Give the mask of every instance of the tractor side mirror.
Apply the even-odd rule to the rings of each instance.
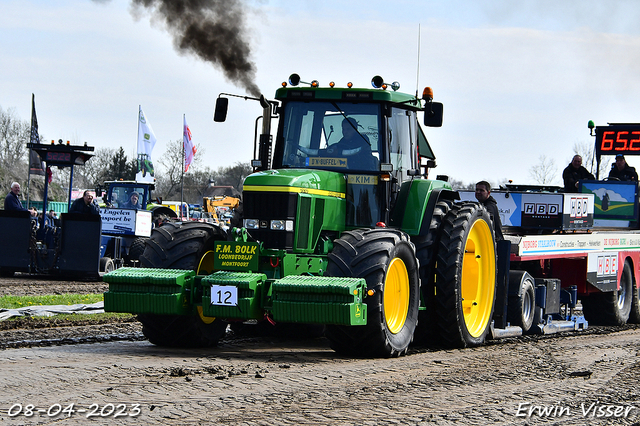
[[[228,108],[228,98],[219,97],[216,101],[215,109],[214,114],[214,122],[224,122],[226,119]]]
[[[424,112],[424,125],[428,127],[441,127],[443,122],[443,104],[436,102],[428,102],[425,107]]]
[[[102,185],[97,185],[95,189],[96,197],[102,197],[103,195],[103,190],[101,186]]]

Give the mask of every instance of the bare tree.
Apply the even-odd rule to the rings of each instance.
[[[539,163],[535,165],[530,168],[530,176],[537,184],[544,185],[549,185],[554,183],[558,179],[557,168],[554,159],[549,158],[545,155],[539,156]]]
[[[156,193],[167,200],[175,199],[179,199],[182,179],[183,175],[183,166],[184,162],[183,157],[183,139],[178,139],[168,144],[166,150],[158,162],[161,169],[160,173],[156,173]],[[204,151],[199,144],[196,144],[197,154],[195,155],[187,173],[184,174],[184,181],[188,183],[186,188],[190,190],[195,181],[196,172],[201,166],[201,159]]]
[[[116,148],[99,148],[94,151],[94,154],[84,166],[82,171],[83,183],[83,187],[87,188],[91,188],[108,180],[107,172],[112,164],[113,160],[116,155]]]
[[[605,161],[601,161],[599,169],[597,166],[594,143],[582,141],[584,142],[576,142],[573,147],[574,154],[582,156],[583,162],[583,167],[587,168],[594,176],[598,176],[601,178],[606,177],[609,169],[609,162],[608,160],[609,156],[604,157]]]
[[[245,178],[254,171],[253,170],[249,163],[236,162],[233,166],[226,167],[220,167],[213,178],[217,186],[234,186],[238,191],[242,192],[243,183]]]
[[[475,182],[468,182],[466,183],[461,180],[458,180],[453,178],[449,178],[448,182],[449,182],[454,190],[474,190],[475,188]]]
[[[19,181],[25,189],[28,172],[27,163],[27,152],[26,145],[30,139],[30,123],[19,119],[16,114],[14,109],[11,108],[5,111],[0,106],[0,186],[3,188],[8,188],[12,181]]]

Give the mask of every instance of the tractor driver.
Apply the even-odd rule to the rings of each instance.
[[[371,145],[368,137],[362,134],[358,131],[358,127],[363,127],[353,118],[345,118],[342,122],[342,133],[343,137],[335,144],[328,147],[327,151],[330,155],[340,157],[346,157],[350,168],[370,170],[375,169],[376,159],[372,154]]]
[[[122,208],[129,209],[142,209],[142,207],[139,201],[140,196],[138,192],[134,191],[132,192],[131,192],[129,196],[129,200],[122,205]]]

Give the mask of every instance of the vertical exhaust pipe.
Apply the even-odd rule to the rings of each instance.
[[[260,97],[260,103],[263,108],[262,127],[262,131],[259,138],[259,150],[258,159],[260,160],[260,164],[257,168],[259,171],[271,169],[272,140],[271,129],[271,124],[272,106],[262,94]]]

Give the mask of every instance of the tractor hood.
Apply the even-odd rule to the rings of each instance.
[[[246,178],[243,186],[244,226],[255,240],[260,241],[268,248],[291,250],[296,253],[313,253],[319,243],[322,232],[339,232],[345,229],[346,183],[345,175],[341,173],[311,169],[287,169],[285,170],[270,170],[254,173]]]
[[[346,180],[344,174],[335,172],[307,169],[287,169],[283,170],[269,170],[255,173],[247,177],[244,182],[243,191],[291,192],[340,198],[344,198],[346,189]]]

